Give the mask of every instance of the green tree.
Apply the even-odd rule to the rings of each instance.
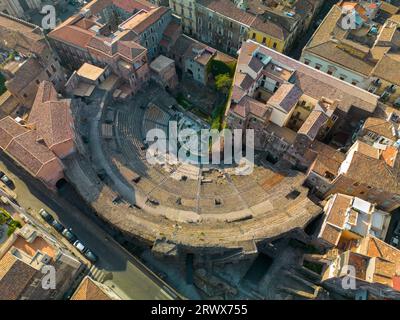
[[[229,74],[230,73],[224,73],[226,74],[221,74],[216,76],[215,81],[215,85],[217,90],[222,92],[225,94],[227,94],[232,84],[232,79]]]

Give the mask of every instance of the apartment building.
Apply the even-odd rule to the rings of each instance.
[[[140,44],[141,41],[148,44],[154,56],[157,51],[153,42],[146,42],[147,36],[153,37],[156,42],[154,34],[159,32],[153,24],[159,22],[158,18],[163,19],[164,26],[168,21],[158,13],[169,12],[162,8],[144,7],[143,2],[136,1],[130,2],[129,8],[122,7],[119,1],[106,1],[98,0],[90,3],[77,14],[68,19],[49,34],[49,40],[62,59],[63,63],[73,71],[86,62],[102,68],[108,66],[115,75],[117,75],[129,85],[132,93],[136,93],[149,79],[148,50]],[[119,8],[125,8],[126,12],[137,12],[121,24],[119,19],[110,19],[115,6]],[[137,28],[138,33],[132,29]]]
[[[247,39],[251,24],[255,20],[255,16],[247,13],[239,9],[229,0],[221,0],[217,1],[213,0],[201,0],[196,2],[196,38],[201,41],[219,50],[235,56],[242,43]]]
[[[17,121],[9,116],[0,120],[0,148],[19,165],[34,177],[40,180],[49,188],[55,190],[58,182],[64,179],[63,165],[61,160],[75,152],[75,138],[71,107],[72,107],[72,100],[60,99],[53,85],[49,82],[42,82],[39,87],[34,103],[27,122]]]
[[[330,261],[328,260],[327,266],[322,275],[322,286],[347,298],[359,300],[397,300],[400,298],[399,265],[400,251],[381,240],[372,236],[367,236],[351,246],[346,252],[339,251],[337,255],[334,255]]]
[[[359,198],[342,194],[334,194],[329,197],[324,208],[324,220],[320,229],[317,239],[319,243],[328,248],[338,248],[342,250],[347,250],[352,243],[368,236],[373,236],[384,241],[388,230],[391,218],[390,214],[376,208],[374,204]]]
[[[281,52],[287,51],[299,35],[308,29],[315,15],[319,11],[322,1],[316,0],[278,1],[271,2],[249,1],[217,0],[171,0],[170,5],[174,13],[181,17],[184,32],[195,37],[199,40],[212,46],[228,54],[236,56],[236,52],[243,41],[249,38],[262,44]]]
[[[320,0],[305,0],[285,1],[286,0],[275,1],[232,0],[236,5],[244,11],[253,15],[257,16],[250,29],[248,37],[259,43],[267,46],[281,52],[287,52],[300,35],[305,33],[311,25],[323,2]]]
[[[330,159],[319,154],[308,170],[308,174],[307,183],[314,189],[313,191],[324,198],[331,194],[342,193],[362,198],[362,199],[377,204],[381,209],[390,212],[400,206],[399,163],[398,148],[392,146],[385,148],[370,145],[360,140],[357,140],[342,159],[337,155],[334,159]]]
[[[173,13],[181,17],[182,23],[182,31],[191,36],[192,36],[197,34],[196,15],[196,6],[197,0],[169,0],[169,7],[172,9]]]
[[[53,51],[40,28],[37,26],[10,16],[0,13],[0,50],[9,57],[0,65],[0,70],[6,79],[6,86],[10,94],[17,100],[19,104],[29,108],[32,106],[39,84],[43,81],[50,81],[57,89],[61,89],[65,83],[64,71],[59,62],[59,58]]]
[[[19,18],[25,18],[23,19],[29,18],[28,14],[26,14],[30,11],[35,10],[40,10],[42,6],[42,0],[0,0],[0,12]]]
[[[256,148],[267,152],[274,161],[284,158],[294,164],[309,164],[309,152],[317,141],[321,141],[343,127],[349,127],[349,123],[364,120],[373,114],[378,104],[378,97],[368,92],[353,86],[275,51],[248,39],[242,46],[239,52],[237,67],[235,72],[231,103],[226,115],[228,126],[235,128],[258,128],[256,136],[260,137],[256,144]]]
[[[57,242],[51,241],[37,229],[26,223],[22,228],[13,233],[0,248],[0,265],[2,271],[0,275],[0,300],[58,300],[63,299],[66,292],[68,291],[81,270],[82,264],[71,253],[65,252]],[[47,289],[42,286],[42,279],[46,276],[47,272],[42,272],[44,267],[53,267],[56,273],[55,282],[55,289]]]
[[[139,43],[147,49],[149,60],[155,59],[160,53],[160,42],[166,28],[170,23],[172,18],[171,11],[168,7],[157,7],[148,11],[142,10],[119,25],[119,30],[132,30],[139,38]]]
[[[386,1],[371,3],[370,1],[350,2],[342,1],[332,8],[303,50],[301,61],[313,67],[380,96],[380,101],[400,108],[400,87],[399,75],[397,71],[400,67],[400,57],[399,53],[400,43],[400,20],[399,7]],[[350,21],[350,25],[345,21]]]

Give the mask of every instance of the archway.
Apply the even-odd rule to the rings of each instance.
[[[67,185],[67,181],[63,178],[61,178],[61,179],[57,181],[56,186],[57,190],[61,190],[62,189]]]

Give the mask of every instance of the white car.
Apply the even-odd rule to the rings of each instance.
[[[86,248],[85,247],[79,240],[76,240],[73,245],[82,253],[84,252]]]

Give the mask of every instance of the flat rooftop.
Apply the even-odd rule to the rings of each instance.
[[[150,64],[150,68],[155,71],[158,72],[160,72],[172,64],[174,64],[174,60],[171,59],[163,55],[160,55]]]
[[[92,65],[88,63],[84,63],[81,67],[77,72],[77,73],[80,77],[88,79],[94,81],[98,80],[103,74],[105,71],[105,69]]]

